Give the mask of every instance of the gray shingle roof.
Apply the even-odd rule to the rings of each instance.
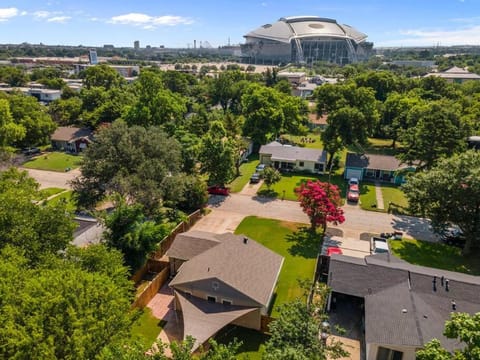
[[[316,149],[312,149],[286,145],[282,145],[276,142],[274,142],[266,145],[262,145],[258,153],[262,154],[271,155],[272,160],[303,161],[310,161],[318,163],[326,163],[326,153],[324,150]]]
[[[283,257],[249,238],[245,244],[243,235],[236,235],[227,233],[220,236],[222,240],[219,244],[190,259],[181,266],[175,278],[171,281],[170,286],[189,283],[205,279],[216,278],[234,288],[260,304],[267,306],[276,283],[283,263]]]
[[[192,230],[188,232],[182,233],[176,236],[174,241],[169,249],[165,254],[169,257],[184,260],[188,260],[201,253],[219,244],[221,240],[213,233]]]
[[[449,340],[443,336],[445,321],[450,318],[452,310],[451,301],[455,301],[459,312],[475,313],[480,311],[480,278],[470,275],[413,265],[402,261],[389,261],[388,257],[374,255],[366,257],[363,261],[345,256],[339,255],[333,255],[330,262],[329,275],[329,284],[334,292],[342,293],[365,298],[365,329],[366,341],[379,344],[411,346],[416,347],[422,346],[433,338],[438,338],[444,347],[450,350],[460,347],[456,340]],[[441,285],[441,276],[449,280],[449,289]],[[436,275],[436,289],[434,290],[433,281]]]
[[[393,156],[384,155],[366,154],[359,154],[347,152],[345,167],[352,167],[374,169],[380,170],[393,171],[400,169],[406,166],[402,166],[401,162]]]

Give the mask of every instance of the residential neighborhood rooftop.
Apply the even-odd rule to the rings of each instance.
[[[92,134],[92,130],[91,130],[87,128],[69,127],[58,127],[53,134],[52,133],[51,139],[55,141],[71,141],[82,138],[90,136]]]
[[[366,154],[361,154],[349,152],[347,154],[345,166],[350,167],[367,168],[380,170],[393,171],[406,167],[406,165],[401,163],[402,162],[393,156],[386,155]]]
[[[292,161],[300,160],[301,161],[310,161],[315,162],[322,163],[326,162],[326,151],[322,149],[315,149],[299,147],[300,146],[283,145],[280,143],[275,141],[270,143],[266,145],[262,145],[259,151],[260,154],[271,154],[271,160],[283,160],[288,159]]]

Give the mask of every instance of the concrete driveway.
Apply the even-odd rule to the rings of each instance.
[[[213,211],[200,220],[193,228],[197,230],[209,231],[217,233],[232,232],[245,217],[250,215],[287,221],[303,223],[309,223],[309,219],[303,212],[298,202],[257,197],[239,194],[232,194],[227,197],[219,196],[212,196],[209,200],[209,208]],[[398,231],[403,231],[405,236],[422,240],[433,241],[437,238],[430,230],[430,224],[428,220],[414,217],[366,211],[359,207],[346,204],[343,208],[346,220],[343,224],[330,227],[342,229],[345,238],[359,239],[361,233],[376,233]]]
[[[30,176],[36,180],[40,185],[40,189],[54,187],[67,189],[71,188],[69,182],[80,175],[80,169],[75,169],[68,172],[58,172],[41,170],[22,168],[19,170],[24,170],[28,172]]]

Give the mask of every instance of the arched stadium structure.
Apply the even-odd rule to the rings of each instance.
[[[243,61],[248,63],[263,64],[296,63],[309,63],[321,61],[343,65],[356,62],[367,57],[374,44],[366,42],[367,35],[350,26],[338,24],[336,20],[312,16],[298,16],[296,17],[285,17],[272,24],[267,24],[244,35],[246,43],[241,45]]]

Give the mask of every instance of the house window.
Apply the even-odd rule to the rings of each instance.
[[[398,351],[382,347],[378,347],[377,355],[376,360],[402,360],[403,356],[403,352]]]
[[[324,170],[324,164],[322,163],[315,163],[314,168],[317,172],[323,172]]]
[[[304,162],[302,161],[300,161],[299,164],[300,167],[304,167]]]
[[[207,296],[207,301],[211,303],[215,303],[216,301],[216,297],[212,296]]]
[[[232,301],[231,300],[223,299],[222,300],[222,304],[225,305],[232,305]]]

